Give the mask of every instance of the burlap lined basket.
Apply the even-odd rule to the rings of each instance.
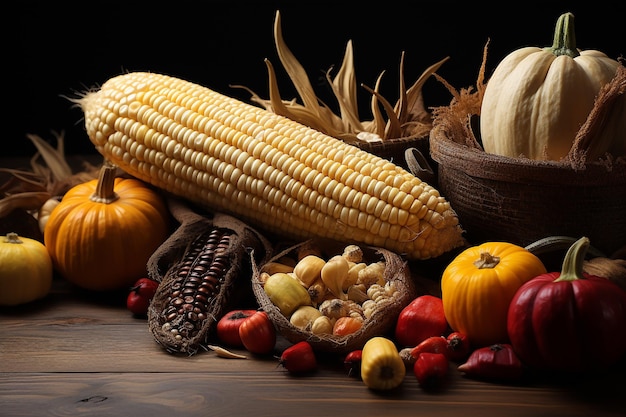
[[[481,96],[477,93],[473,96],[459,96],[467,102],[455,109],[447,108],[438,110],[430,136],[430,151],[432,159],[438,164],[438,190],[449,200],[466,232],[469,241],[504,240],[524,246],[546,236],[561,235],[575,237],[588,236],[593,246],[610,255],[626,245],[626,162],[623,157],[590,163],[572,162],[537,161],[519,158],[511,158],[485,153],[480,146],[477,131],[469,121],[478,117]]]
[[[289,341],[295,343],[305,340],[309,342],[316,351],[338,353],[347,353],[353,350],[361,349],[367,340],[374,336],[385,335],[393,330],[398,316],[403,308],[417,296],[418,292],[411,278],[411,274],[406,261],[396,254],[382,248],[368,247],[362,247],[364,254],[364,258],[368,263],[382,260],[386,261],[385,280],[394,282],[397,290],[397,295],[384,304],[378,305],[373,315],[365,320],[363,326],[356,332],[347,336],[317,335],[294,326],[289,321],[271,301],[265,292],[259,279],[259,275],[263,265],[258,265],[253,261],[252,288],[260,308],[266,311],[279,333]],[[320,246],[325,251],[324,255],[328,260],[330,256],[342,253],[341,245],[333,242],[325,242]],[[275,261],[284,256],[291,254],[302,245],[309,244],[313,241],[306,241],[285,250],[275,256],[267,262]]]

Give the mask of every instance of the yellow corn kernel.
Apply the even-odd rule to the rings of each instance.
[[[465,243],[457,216],[446,199],[434,188],[393,163],[291,120],[184,80],[155,73],[135,72],[114,77],[105,82],[99,90],[87,93],[77,101],[84,111],[86,131],[96,148],[103,156],[129,174],[213,211],[227,212],[261,229],[296,239],[319,237],[345,242],[382,247],[412,259],[424,259],[436,257]]]

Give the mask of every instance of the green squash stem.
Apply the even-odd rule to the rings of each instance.
[[[543,49],[550,52],[557,56],[565,55],[574,58],[580,55],[580,54],[576,46],[576,41],[574,20],[574,16],[570,11],[561,15],[557,21],[554,34],[553,45]]]
[[[584,279],[583,270],[583,264],[590,241],[588,237],[582,237],[572,244],[572,245],[567,252],[564,259],[560,276],[553,282],[568,281],[573,281],[579,279]]]

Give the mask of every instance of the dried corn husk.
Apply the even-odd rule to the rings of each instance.
[[[335,77],[330,77],[331,70],[326,71],[326,78],[339,106],[339,114],[335,114],[332,109],[317,97],[305,70],[288,47],[282,35],[280,13],[277,11],[274,27],[275,44],[280,61],[288,74],[299,96],[301,104],[296,99],[285,100],[281,97],[274,69],[270,61],[265,59],[269,78],[269,99],[264,99],[251,91],[251,100],[259,104],[268,110],[284,116],[385,158],[395,159],[397,164],[404,165],[404,151],[414,145],[421,151],[427,153],[427,142],[432,123],[431,113],[424,106],[422,88],[427,79],[437,71],[449,57],[443,59],[427,68],[415,83],[407,90],[404,78],[404,67],[405,53],[401,54],[400,71],[399,100],[393,105],[379,93],[383,72],[377,79],[374,88],[362,85],[365,90],[371,94],[372,120],[361,120],[357,100],[357,81],[355,73],[352,41],[348,40],[342,63]],[[384,108],[387,118],[383,116],[380,107]]]
[[[56,149],[37,135],[27,134],[28,139],[34,144],[38,151],[31,159],[31,171],[15,169],[0,168],[0,173],[8,174],[9,178],[4,184],[0,184],[0,218],[4,217],[17,208],[36,213],[47,200],[62,195],[75,185],[97,178],[99,167],[92,166],[89,162],[84,162],[82,171],[74,173],[65,158],[63,134],[56,134],[57,145]]]

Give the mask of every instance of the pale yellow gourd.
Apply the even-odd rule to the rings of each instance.
[[[514,158],[523,157],[538,160],[559,160],[567,155],[573,145],[577,132],[589,115],[600,89],[615,76],[619,63],[597,50],[579,51],[576,47],[573,13],[564,13],[557,21],[553,45],[547,48],[526,47],[513,51],[498,64],[485,89],[480,113],[480,131],[485,152]],[[607,132],[603,137],[608,143],[613,137],[624,136]],[[610,149],[611,144],[607,143],[603,148]]]
[[[53,266],[46,247],[40,242],[34,239],[19,236],[17,233],[11,232],[0,238],[0,306],[15,306],[28,303],[46,297],[50,292],[53,280]]]
[[[347,297],[343,291],[342,287],[344,282],[348,276],[350,266],[347,259],[341,255],[335,255],[326,262],[320,271],[320,275],[322,280],[330,292],[336,297],[345,300]]]
[[[320,257],[315,255],[307,255],[296,264],[293,271],[296,276],[302,283],[307,288],[317,280],[321,278],[321,271],[326,263],[326,261]]]
[[[277,306],[285,317],[290,317],[293,312],[301,306],[312,304],[310,296],[306,289],[300,283],[297,279],[288,274],[279,272],[271,275],[265,280],[263,288],[265,292],[273,304]]]

